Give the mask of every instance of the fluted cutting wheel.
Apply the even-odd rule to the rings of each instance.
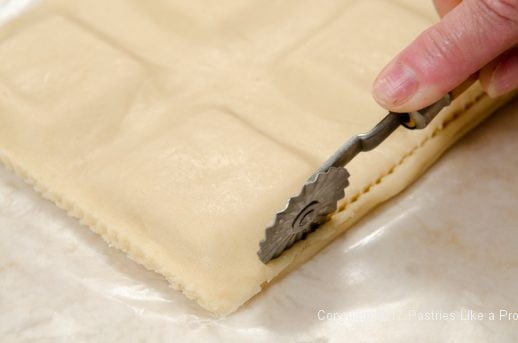
[[[348,180],[349,174],[344,168],[338,167],[331,167],[327,171],[319,173],[308,181],[297,196],[290,198],[284,210],[276,214],[273,224],[266,229],[265,233],[265,237],[260,243],[260,247],[258,254],[262,262],[266,263],[277,257],[285,250],[289,248],[296,242],[306,237],[306,235],[328,220],[330,214],[336,210],[338,201],[344,197],[344,190],[349,184]]]

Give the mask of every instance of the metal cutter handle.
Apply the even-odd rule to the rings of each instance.
[[[418,111],[407,113],[401,113],[389,112],[374,128],[367,132],[353,137],[345,143],[322,165],[318,171],[308,179],[313,180],[318,174],[326,171],[332,167],[343,167],[353,159],[357,154],[374,149],[390,135],[395,130],[401,125],[409,129],[423,129],[436,117],[439,112],[473,83],[473,76],[459,86],[436,102]]]
[[[418,111],[407,113],[400,117],[401,125],[409,129],[424,129],[436,116],[443,108],[447,106],[451,103],[452,97],[449,93],[442,98],[438,101],[427,107]]]
[[[426,127],[444,107],[448,106],[452,101],[465,91],[472,84],[476,78],[475,74],[442,98],[438,101],[418,111],[404,114],[408,116],[408,118],[402,117],[402,125],[409,129],[422,129]]]

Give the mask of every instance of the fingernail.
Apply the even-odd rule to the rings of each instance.
[[[511,91],[516,87],[516,75],[512,71],[512,67],[514,64],[518,64],[518,54],[510,54],[501,59],[501,60],[497,65],[494,70],[489,83],[488,92],[490,95],[494,97],[502,95]]]
[[[419,84],[415,74],[412,69],[405,65],[400,63],[393,63],[387,67],[375,81],[373,94],[377,101],[381,104],[388,107],[397,106],[405,103],[415,94],[418,88]]]

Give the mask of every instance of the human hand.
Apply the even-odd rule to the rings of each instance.
[[[425,31],[384,68],[374,83],[373,96],[380,105],[394,112],[409,112],[418,110],[436,101],[477,72],[483,88],[492,97],[504,94],[518,87],[518,0],[434,0],[436,8],[442,18],[440,22]]]

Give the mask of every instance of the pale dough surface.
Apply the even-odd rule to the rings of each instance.
[[[156,1],[151,4],[135,1],[46,2],[6,24],[0,35],[0,159],[30,181],[43,194],[140,263],[162,275],[205,308],[217,314],[229,314],[261,290],[262,285],[313,255],[370,209],[405,188],[452,143],[505,100],[490,100],[476,86],[439,116],[426,130],[419,132],[400,130],[378,149],[354,161],[349,168],[352,176],[345,201],[330,223],[266,267],[256,257],[259,240],[272,217],[320,163],[349,136],[369,129],[385,114],[370,97],[370,85],[377,72],[403,45],[436,19],[429,2],[344,0],[309,3],[290,1],[274,3],[231,1],[221,3]]]

